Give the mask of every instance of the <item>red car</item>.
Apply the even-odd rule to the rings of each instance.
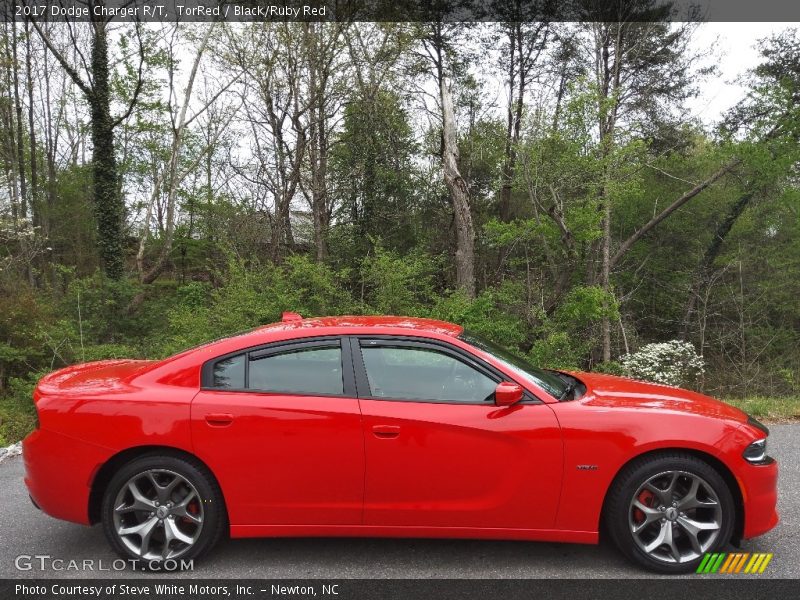
[[[40,425],[24,442],[25,480],[33,502],[51,516],[87,525],[101,522],[112,547],[123,556],[156,565],[165,560],[197,557],[228,532],[231,537],[354,536],[476,538],[596,543],[603,527],[625,555],[651,570],[673,574],[695,569],[704,554],[764,533],[776,525],[777,463],[766,454],[767,428],[735,408],[696,392],[605,375],[542,370],[452,323],[403,317],[338,317],[305,319],[287,312],[281,322],[195,348],[161,361],[114,360],[71,366],[44,377],[33,394]]]

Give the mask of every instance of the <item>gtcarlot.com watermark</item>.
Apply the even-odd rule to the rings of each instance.
[[[23,554],[15,557],[14,564],[17,571],[84,571],[88,572],[99,571],[121,571],[132,570],[136,571],[145,570],[170,572],[179,571],[194,570],[193,560],[176,559],[156,560],[123,559],[121,558],[109,561],[101,559],[66,559],[43,554],[39,555],[31,555]]]

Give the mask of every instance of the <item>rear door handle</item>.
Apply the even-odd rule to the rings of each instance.
[[[382,425],[375,425],[372,429],[375,436],[382,439],[389,439],[398,437],[400,430],[400,426]]]
[[[223,427],[228,426],[232,423],[233,419],[233,415],[226,413],[214,413],[205,415],[205,419],[208,425],[215,427]]]

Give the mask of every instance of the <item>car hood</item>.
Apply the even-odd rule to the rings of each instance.
[[[695,414],[708,417],[728,419],[738,422],[746,422],[748,417],[746,413],[732,406],[708,396],[692,391],[675,387],[604,374],[582,373],[571,373],[587,386],[587,392],[581,401],[594,406],[631,409],[654,409]]]
[[[107,392],[126,389],[131,379],[156,361],[138,360],[104,360],[69,366],[49,374],[41,379],[36,388],[37,394],[53,394],[66,395],[99,391]]]

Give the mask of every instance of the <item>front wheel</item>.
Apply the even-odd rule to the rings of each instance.
[[[124,558],[141,561],[145,568],[160,568],[167,561],[175,560],[177,564],[197,557],[209,549],[217,542],[224,528],[225,516],[220,493],[215,481],[199,463],[174,456],[147,455],[135,459],[122,467],[111,480],[103,497],[102,518],[104,531],[112,547]]]
[[[642,458],[629,465],[618,477],[610,491],[605,514],[609,532],[615,543],[626,556],[648,569],[662,573],[674,574],[694,571],[706,553],[714,552],[724,547],[731,537],[735,520],[735,507],[730,490],[718,472],[708,464],[692,455],[677,452]]]

